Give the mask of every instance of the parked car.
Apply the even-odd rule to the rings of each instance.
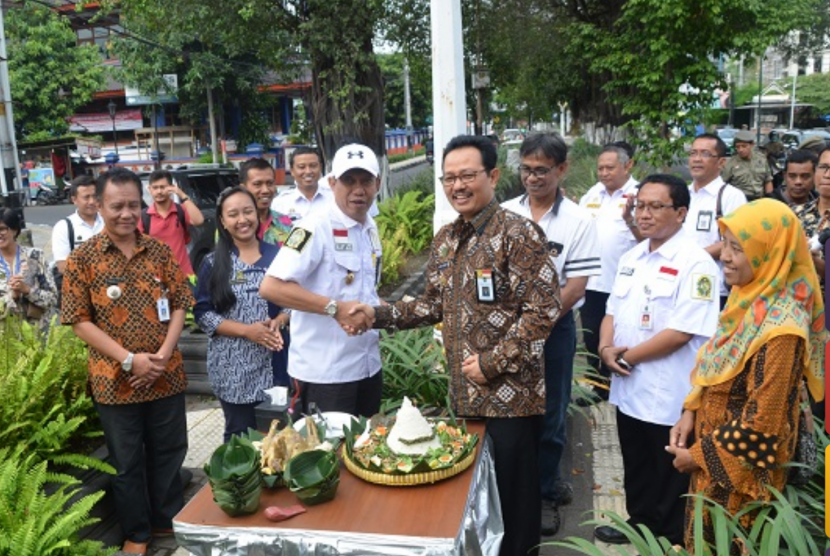
[[[723,140],[727,147],[727,154],[730,155],[734,152],[734,138],[739,130],[734,128],[719,128],[716,132],[719,137]]]
[[[502,143],[509,146],[514,145],[520,145],[525,138],[525,134],[521,130],[517,129],[505,129],[502,135]]]
[[[790,151],[795,150],[808,138],[814,136],[822,137],[826,144],[830,144],[830,132],[823,129],[811,129],[809,130],[790,130],[781,135],[781,140],[789,152]]]
[[[238,172],[235,168],[211,164],[196,164],[182,166],[176,169],[169,170],[176,183],[189,198],[194,201],[203,214],[205,222],[199,226],[191,226],[189,230],[191,241],[187,248],[193,268],[197,273],[204,257],[214,250],[217,224],[216,217],[216,204],[220,192],[226,188],[240,184]],[[140,173],[140,177],[144,186],[143,195],[144,204],[150,205],[153,201],[147,190],[147,186],[149,182],[149,173]]]

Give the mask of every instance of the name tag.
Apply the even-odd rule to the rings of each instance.
[[[157,302],[157,309],[158,317],[160,322],[167,322],[170,320],[170,316],[169,303],[167,297],[161,297]]]
[[[711,228],[713,219],[713,215],[712,211],[701,211],[698,215],[696,226],[696,231],[704,231],[708,232]]]
[[[619,272],[620,272],[620,275],[625,276],[632,276],[636,270],[632,267],[622,267]]]
[[[476,275],[477,297],[479,302],[491,303],[495,301],[494,282],[492,269],[481,269],[476,271]]]
[[[353,251],[353,245],[350,243],[346,243],[336,242],[335,245],[335,250],[339,252],[352,251]]]

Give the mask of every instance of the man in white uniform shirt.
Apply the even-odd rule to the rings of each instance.
[[[727,146],[719,136],[707,133],[696,137],[689,153],[689,168],[693,181],[690,187],[691,203],[684,227],[690,237],[694,238],[698,245],[705,249],[721,268],[720,308],[724,306],[729,293],[722,274],[722,265],[719,260],[722,244],[716,220],[721,216],[728,214],[747,202],[745,194],[734,186],[725,183],[720,176],[721,170],[726,161]]]
[[[310,147],[297,147],[290,155],[289,165],[296,187],[285,190],[274,199],[271,206],[272,210],[288,216],[295,222],[311,214],[325,212],[327,205],[331,198],[331,189],[319,187],[318,183],[322,174],[322,161],[318,149]]]
[[[580,319],[584,332],[584,340],[587,351],[594,356],[588,359],[589,364],[609,382],[611,373],[600,361],[598,351],[600,326],[605,314],[608,297],[614,282],[620,257],[636,245],[641,238],[638,234],[631,207],[635,196],[638,182],[630,175],[634,162],[622,142],[604,146],[597,160],[597,172],[599,180],[580,200],[580,206],[586,210],[594,220],[601,251],[601,273],[590,278],[587,283],[584,304],[580,309]],[[602,399],[608,400],[608,388],[596,387],[595,394]]]
[[[550,253],[560,279],[561,312],[544,345],[546,401],[545,415],[539,451],[542,501],[541,531],[543,535],[555,535],[561,523],[560,506],[571,502],[573,493],[571,484],[561,480],[560,461],[566,442],[566,414],[570,400],[576,342],[576,330],[572,310],[582,300],[589,277],[600,273],[600,259],[596,231],[591,217],[575,203],[565,198],[559,187],[559,182],[567,171],[567,145],[558,133],[537,133],[525,139],[519,149],[520,163],[519,172],[526,194],[505,202],[502,207],[535,221],[545,232]]]
[[[716,330],[719,310],[718,297],[720,273],[714,261],[683,228],[690,201],[689,191],[683,180],[673,175],[655,174],[644,179],[637,195],[635,212],[638,226],[645,239],[621,258],[600,335],[600,351],[603,361],[613,372],[610,402],[617,406],[617,424],[623,460],[626,507],[631,525],[645,524],[655,535],[667,537],[672,544],[682,544],[685,502],[683,495],[688,492],[688,477],[673,468],[673,457],[664,450],[670,429],[680,416],[684,399],[691,389],[690,376],[698,349]],[[612,526],[599,526],[594,535],[601,541],[617,544],[627,543],[626,536]]]
[[[70,199],[77,209],[74,213],[56,223],[52,231],[52,250],[55,263],[55,279],[59,294],[60,293],[63,274],[65,269],[67,259],[70,253],[88,239],[102,230],[104,226],[104,222],[98,211],[98,205],[95,195],[95,179],[91,175],[83,174],[72,180],[70,188]]]
[[[260,290],[262,297],[293,311],[288,373],[299,389],[303,412],[308,412],[312,402],[323,411],[337,411],[368,417],[378,412],[381,399],[382,381],[378,331],[366,329],[363,319],[347,315],[355,302],[379,305],[376,287],[380,280],[381,246],[377,228],[368,212],[379,187],[379,168],[377,158],[368,147],[351,143],[339,149],[334,157],[330,182],[334,200],[324,213],[302,219],[293,229],[268,271]],[[359,335],[350,338],[341,328],[341,324],[348,324],[361,331]]]

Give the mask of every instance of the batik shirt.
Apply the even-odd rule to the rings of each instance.
[[[18,246],[18,252],[12,267],[2,260],[0,268],[0,318],[10,314],[19,315],[26,319],[29,323],[44,329],[48,326],[56,308],[57,300],[57,292],[52,273],[47,270],[45,256],[41,250],[23,246]],[[22,275],[26,283],[31,289],[30,293],[15,299],[9,286],[11,275]]]
[[[194,303],[191,291],[170,248],[152,237],[136,232],[136,246],[132,257],[128,259],[110,239],[105,231],[90,239],[69,255],[63,282],[61,321],[66,325],[84,322],[92,322],[129,352],[154,354],[162,347],[168,332],[168,322],[159,321],[157,301],[163,296],[167,298],[170,314],[179,309],[186,310]],[[175,348],[163,373],[150,388],[134,389],[128,382],[129,377],[121,368],[121,362],[106,356],[89,345],[89,382],[95,401],[104,404],[122,404],[146,402],[167,397],[184,391],[186,382],[181,353]]]
[[[548,252],[544,232],[533,221],[501,208],[494,201],[468,223],[461,218],[443,227],[434,238],[426,271],[425,293],[419,299],[376,308],[376,327],[404,329],[443,322],[443,339],[450,371],[450,395],[454,413],[463,416],[500,417],[523,417],[545,413],[543,346],[561,309],[558,276]],[[478,354],[480,367],[487,380],[485,385],[476,384],[461,373],[462,362],[471,354]]]

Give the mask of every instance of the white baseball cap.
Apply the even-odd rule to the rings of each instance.
[[[332,174],[336,180],[347,172],[354,169],[363,169],[377,178],[379,174],[379,164],[376,155],[369,147],[358,144],[350,144],[340,148],[335,154],[332,165]]]

